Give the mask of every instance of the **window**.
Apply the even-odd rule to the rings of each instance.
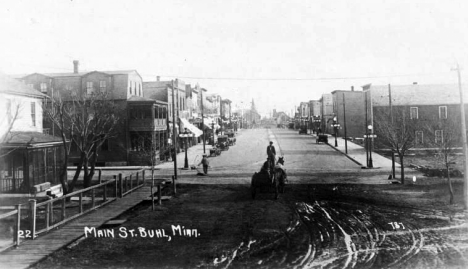
[[[42,93],[47,93],[47,84],[45,83],[41,83],[40,85],[40,89]]]
[[[101,150],[104,151],[110,151],[109,144],[109,140],[107,139],[105,139],[102,144],[101,146]]]
[[[93,82],[89,81],[88,80],[87,85],[86,90],[87,88],[87,94],[92,94],[93,92]]]
[[[443,130],[436,130],[435,133],[435,143],[442,143],[443,141]]]
[[[416,131],[415,140],[415,144],[418,145],[423,144],[423,131]]]
[[[439,106],[439,119],[447,119],[447,106]]]
[[[35,102],[31,102],[31,112],[32,126],[36,126],[36,108],[35,104],[36,106]]]
[[[101,92],[105,92],[106,90],[106,81],[100,81],[100,90]]]
[[[410,119],[418,119],[418,107],[410,107]]]

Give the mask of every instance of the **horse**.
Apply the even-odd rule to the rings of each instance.
[[[278,199],[279,192],[284,193],[285,185],[287,181],[287,176],[285,170],[281,167],[284,163],[284,157],[280,157],[278,161],[276,166],[272,166],[269,159],[264,163],[259,173],[255,172],[252,177],[251,184],[251,188],[252,198],[255,199],[256,193],[256,188],[267,187],[273,187],[275,190],[275,199]]]

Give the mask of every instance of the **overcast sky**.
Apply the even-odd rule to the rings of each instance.
[[[349,90],[352,85],[357,89],[368,82],[376,85],[403,84],[457,83],[456,73],[450,70],[458,63],[468,69],[468,1],[400,0],[331,1],[321,0],[296,1],[286,0],[245,1],[233,0],[138,1],[56,0],[27,1],[3,0],[0,9],[0,71],[9,74],[40,72],[72,72],[72,60],[80,60],[80,70],[137,70],[145,81],[152,81],[158,74],[164,80],[180,78],[187,83],[196,84],[235,102],[247,104],[254,98],[258,109],[266,115],[274,108],[290,113],[299,102],[319,99],[322,94],[337,90]],[[468,70],[462,72],[462,81],[468,80]]]

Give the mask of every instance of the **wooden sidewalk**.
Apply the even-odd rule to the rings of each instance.
[[[18,248],[13,248],[0,253],[0,268],[26,268],[40,261],[56,251],[68,245],[83,236],[85,226],[97,228],[109,220],[118,216],[141,202],[147,197],[151,195],[151,186],[143,186],[131,193],[105,206],[67,223],[57,229],[51,231],[47,234],[40,236],[33,240],[25,240],[20,244]]]

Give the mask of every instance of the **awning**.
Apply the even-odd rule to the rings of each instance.
[[[189,130],[194,134],[195,134],[195,137],[198,137],[203,134],[203,132],[195,126],[192,124],[188,122],[189,121],[183,118],[179,118],[183,125],[183,126]]]
[[[204,118],[204,122],[205,126],[206,126],[210,129],[212,129],[213,121],[214,123],[214,125],[215,129],[219,129],[220,127],[214,120],[213,118]]]

